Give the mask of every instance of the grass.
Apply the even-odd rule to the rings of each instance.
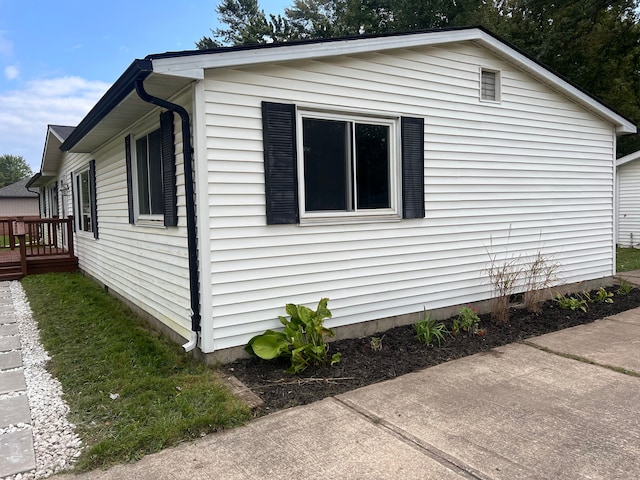
[[[75,424],[85,446],[76,466],[76,470],[83,471],[138,459],[145,455],[213,431],[240,425],[250,417],[250,410],[245,404],[230,394],[211,368],[197,362],[182,352],[180,347],[145,327],[144,323],[121,303],[106,293],[95,283],[79,274],[56,274],[28,276],[22,282],[40,331],[42,342],[51,357],[48,369],[61,383],[70,411],[69,420]],[[118,394],[119,398],[112,399],[109,394]]]
[[[617,268],[617,272],[623,272],[627,271],[640,270],[640,249],[630,248],[622,248],[618,247],[616,251]]]

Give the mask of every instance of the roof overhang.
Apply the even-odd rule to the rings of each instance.
[[[155,107],[139,98],[135,91],[135,82],[139,79],[145,80],[145,89],[153,95],[163,98],[169,98],[194,80],[193,79],[168,75],[157,75],[153,73],[151,60],[135,60],[98,102],[62,144],[61,149],[65,151],[88,153],[92,152],[107,141],[120,133],[122,129],[151,112]]]
[[[169,98],[194,81],[203,79],[205,70],[210,69],[245,66],[287,61],[324,58],[334,56],[425,46],[434,46],[460,42],[472,42],[489,50],[612,124],[619,135],[637,133],[636,125],[622,116],[585,91],[481,27],[466,28],[303,41],[297,42],[163,53],[151,55],[142,60],[135,60],[99,101],[62,145],[61,149],[77,152],[91,152],[156,107],[141,100],[135,92],[136,79],[145,79],[145,89],[153,95],[162,98]]]
[[[616,167],[619,167],[623,165],[639,159],[640,159],[640,150],[635,152],[634,152],[618,159],[616,161]]]

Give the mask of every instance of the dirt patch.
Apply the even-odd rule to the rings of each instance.
[[[587,312],[560,309],[557,302],[550,300],[543,304],[541,313],[531,314],[520,308],[511,308],[509,324],[499,324],[492,320],[489,315],[481,315],[480,327],[486,331],[483,336],[463,334],[453,337],[447,335],[446,340],[441,346],[425,346],[416,339],[413,325],[398,327],[363,338],[340,340],[330,344],[329,353],[342,352],[341,362],[333,367],[309,368],[300,375],[293,375],[283,372],[288,365],[285,360],[265,361],[257,358],[243,359],[221,367],[223,372],[236,377],[263,400],[264,404],[257,414],[268,413],[281,409],[310,403],[321,399],[459,358],[491,349],[495,347],[551,332],[590,322],[640,306],[640,290],[635,288],[626,296],[614,294],[614,303],[589,303]],[[381,339],[381,347],[378,351],[372,347],[372,336]],[[451,319],[444,322],[451,330]],[[609,291],[616,293],[617,287],[613,287]]]

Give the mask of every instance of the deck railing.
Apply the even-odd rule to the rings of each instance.
[[[0,231],[1,237],[0,248],[14,250],[19,248],[22,254],[24,250],[24,257],[49,256],[53,255],[74,257],[73,232],[73,216],[64,219],[54,218],[31,218],[18,217],[10,218],[6,217],[0,218]]]

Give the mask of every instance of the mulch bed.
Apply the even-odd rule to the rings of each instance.
[[[262,414],[312,402],[452,360],[484,351],[499,346],[593,321],[640,306],[640,289],[635,288],[626,296],[616,294],[617,286],[607,289],[614,293],[613,303],[589,303],[587,312],[560,309],[556,301],[551,300],[544,303],[539,314],[531,314],[521,308],[511,308],[509,324],[496,323],[489,315],[481,315],[480,328],[486,329],[486,334],[482,336],[463,334],[454,337],[448,336],[442,346],[425,346],[416,339],[413,325],[398,327],[372,335],[382,339],[380,351],[372,349],[371,336],[330,342],[329,355],[340,351],[342,356],[340,363],[334,366],[309,368],[299,375],[293,375],[283,372],[289,366],[286,360],[265,361],[255,357],[236,361],[222,367],[223,371],[236,377],[263,400],[265,404],[255,413]],[[443,322],[451,329],[451,319]]]

